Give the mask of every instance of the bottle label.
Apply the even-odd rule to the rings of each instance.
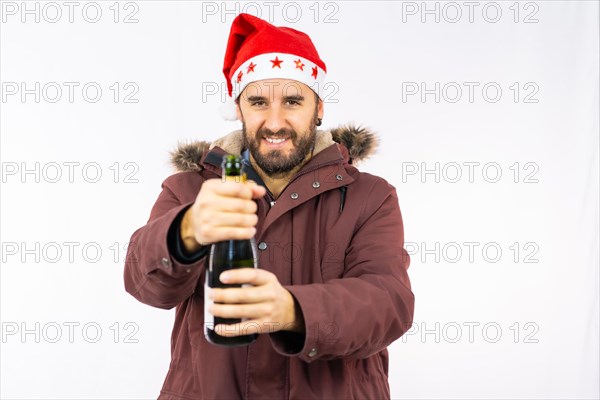
[[[209,298],[208,294],[211,289],[208,285],[209,282],[205,282],[204,289],[204,324],[206,329],[214,330],[214,316],[208,311],[209,307],[213,304],[213,301]],[[208,276],[206,280],[208,281]]]

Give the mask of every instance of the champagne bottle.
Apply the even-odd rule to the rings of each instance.
[[[211,245],[208,269],[206,273],[205,290],[205,310],[204,333],[207,340],[213,344],[231,347],[247,345],[255,341],[258,335],[253,334],[231,337],[221,336],[215,332],[214,327],[220,324],[234,324],[243,323],[243,319],[235,319],[215,317],[207,311],[212,301],[208,299],[207,292],[212,288],[231,288],[244,286],[239,284],[224,284],[218,278],[223,271],[239,268],[257,268],[257,252],[254,238],[245,240],[229,240],[215,243]],[[222,176],[224,181],[245,182],[246,176],[240,156],[225,155],[222,162]]]

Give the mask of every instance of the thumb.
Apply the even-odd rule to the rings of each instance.
[[[262,186],[257,184],[255,181],[249,180],[250,181],[246,181],[251,184],[252,194],[252,198],[258,198],[263,197],[266,193],[266,188]]]

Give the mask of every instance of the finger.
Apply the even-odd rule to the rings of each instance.
[[[254,214],[257,210],[257,206],[256,202],[252,200],[218,195],[214,195],[207,198],[201,199],[199,205],[200,209],[224,211],[229,212],[237,212],[250,214]]]
[[[272,312],[273,305],[268,303],[246,304],[218,304],[214,303],[209,306],[209,311],[213,316],[218,317],[232,319],[251,319],[269,316]]]
[[[289,330],[292,324],[284,324],[264,319],[250,319],[234,324],[218,324],[213,328],[217,334],[228,337],[255,334],[272,333],[283,330]]]
[[[217,194],[228,197],[234,197],[247,199],[251,199],[253,194],[252,187],[256,185],[246,183],[238,182],[225,181],[225,182],[217,180],[217,182],[211,183],[211,189]]]
[[[214,327],[215,332],[221,336],[228,337],[240,336],[244,335],[268,333],[276,331],[272,326],[275,323],[264,323],[260,320],[247,320],[239,323],[233,324],[219,324]]]
[[[241,284],[246,283],[251,284],[257,286],[263,285],[271,281],[275,277],[272,273],[263,269],[253,268],[240,268],[236,269],[222,272],[219,278],[221,282],[230,284],[237,283]]]
[[[213,288],[210,293],[209,296],[214,302],[226,304],[248,304],[266,302],[275,301],[275,297],[272,290],[265,290],[265,286],[247,286],[249,287],[235,288]]]
[[[255,185],[251,187],[252,191],[252,197],[253,199],[260,198],[266,195],[266,188],[253,182],[254,184]]]
[[[251,193],[252,198],[258,198],[263,197],[266,193],[266,188],[263,186],[258,184],[256,181],[252,180],[248,180],[243,184],[247,187],[251,189]]]
[[[212,218],[206,222],[206,225],[209,225],[214,228],[225,227],[223,228],[233,227],[238,228],[255,227],[258,221],[258,216],[255,214],[248,214],[233,212],[217,212],[212,214]]]

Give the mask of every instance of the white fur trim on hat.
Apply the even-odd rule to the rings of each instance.
[[[260,80],[280,78],[294,80],[309,86],[322,100],[324,92],[323,85],[326,76],[326,72],[314,63],[302,57],[295,55],[283,53],[266,53],[255,56],[244,62],[235,72],[231,77],[231,82],[233,86],[233,93],[240,94],[248,84]],[[289,95],[293,94],[294,88],[290,86],[289,91]]]

